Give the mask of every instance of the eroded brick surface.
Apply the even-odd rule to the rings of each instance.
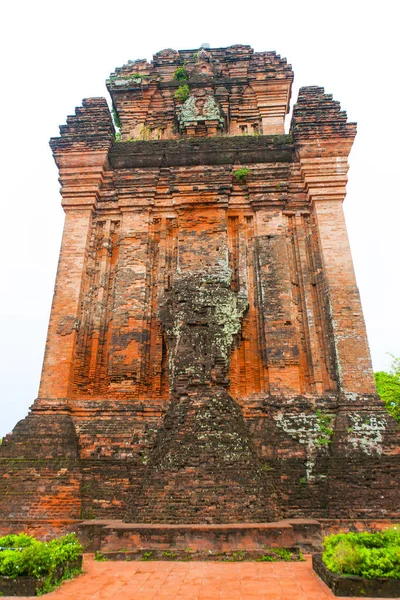
[[[66,219],[39,394],[28,416],[5,438],[0,454],[0,501],[3,530],[21,528],[21,522],[45,532],[70,527],[80,518],[121,519],[165,523],[224,523],[265,521],[285,517],[374,520],[399,518],[399,430],[376,395],[367,340],[342,209],[347,180],[348,156],[356,132],[337,102],[319,87],[301,88],[293,114],[290,135],[283,135],[293,74],[286,62],[273,52],[255,53],[247,45],[227,48],[159,52],[152,62],[132,61],[111,75],[107,85],[121,126],[121,142],[114,139],[115,128],[104,98],[86,99],[50,143],[59,171]],[[177,69],[183,69],[187,79],[176,79]]]

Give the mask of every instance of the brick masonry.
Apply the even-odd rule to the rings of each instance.
[[[0,530],[21,529],[21,524],[44,533],[71,528],[82,518],[115,519],[141,523],[248,523],[290,518],[355,519],[359,520],[399,519],[399,429],[376,394],[366,334],[342,209],[346,188],[349,153],[357,130],[337,103],[319,87],[300,88],[289,135],[284,135],[284,117],[288,113],[293,73],[287,62],[273,52],[254,53],[248,45],[225,48],[158,52],[152,62],[130,62],[110,75],[107,85],[121,130],[118,141],[105,98],[87,98],[50,143],[60,175],[62,202],[66,217],[39,395],[29,414],[4,441],[0,451]],[[188,79],[175,79],[179,68]]]

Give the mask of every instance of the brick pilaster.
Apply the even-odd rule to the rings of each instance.
[[[106,101],[100,97],[83,100],[83,106],[76,109],[76,115],[67,118],[67,125],[60,128],[61,136],[50,141],[56,163],[59,169],[59,179],[61,184],[62,204],[66,214],[63,236],[51,313],[39,394],[39,398],[65,398],[71,395],[72,376],[77,332],[80,325],[81,294],[85,283],[85,270],[92,223],[92,217],[95,210],[107,163],[108,152],[113,138],[113,127]]]
[[[346,112],[340,110],[340,104],[324,93],[323,88],[310,87],[300,89],[298,101],[294,109],[291,130],[294,136],[302,174],[314,218],[314,224],[317,230],[323,266],[327,316],[333,333],[333,348],[339,387],[343,392],[374,393],[375,389],[371,362],[360,298],[354,271],[342,206],[346,193],[348,157],[356,132],[356,124],[347,122]]]

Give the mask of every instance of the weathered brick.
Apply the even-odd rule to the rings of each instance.
[[[356,129],[337,103],[319,87],[301,88],[293,114],[290,135],[283,135],[293,75],[290,65],[273,52],[254,53],[249,46],[227,48],[158,52],[152,62],[131,62],[112,73],[107,83],[121,126],[121,141],[115,141],[111,116],[104,98],[86,99],[50,142],[60,175],[62,201],[66,217],[39,395],[28,417],[19,423],[0,448],[1,531],[25,526],[42,534],[70,528],[80,518],[121,519],[146,523],[252,523],[284,517],[318,517],[331,524],[353,517],[359,520],[398,519],[399,430],[376,395],[363,317],[342,210],[346,190],[348,159]],[[174,78],[178,67],[186,70],[187,81]],[[188,98],[183,99],[181,86],[188,85]]]

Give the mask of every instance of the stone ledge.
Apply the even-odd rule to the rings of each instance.
[[[152,549],[142,549],[135,551],[127,551],[105,552],[100,555],[108,560],[119,561],[170,561],[185,562],[194,561],[206,562],[210,561],[215,562],[248,562],[252,561],[261,562],[298,562],[304,560],[298,547],[290,548],[286,548],[283,550],[290,552],[291,558],[283,558],[279,551],[283,548],[275,548],[277,553],[274,553],[274,547],[262,550],[246,551],[241,550],[237,551],[216,552],[209,550],[193,550],[192,548],[180,549],[172,551],[168,550]]]
[[[280,521],[272,523],[202,524],[148,524],[126,523],[121,521],[89,520],[81,522],[79,526],[79,536],[88,551],[117,552],[122,550],[135,551],[144,549],[176,551],[190,548],[194,551],[230,552],[245,551],[261,551],[268,547],[301,548],[307,551],[320,551],[321,544],[320,524],[314,519],[294,519],[287,521]]]
[[[289,135],[277,135],[275,136],[250,136],[203,138],[172,140],[134,141],[114,143],[109,155],[110,164],[114,168],[187,166],[200,165],[230,165],[258,163],[292,162],[294,158],[294,147]]]

